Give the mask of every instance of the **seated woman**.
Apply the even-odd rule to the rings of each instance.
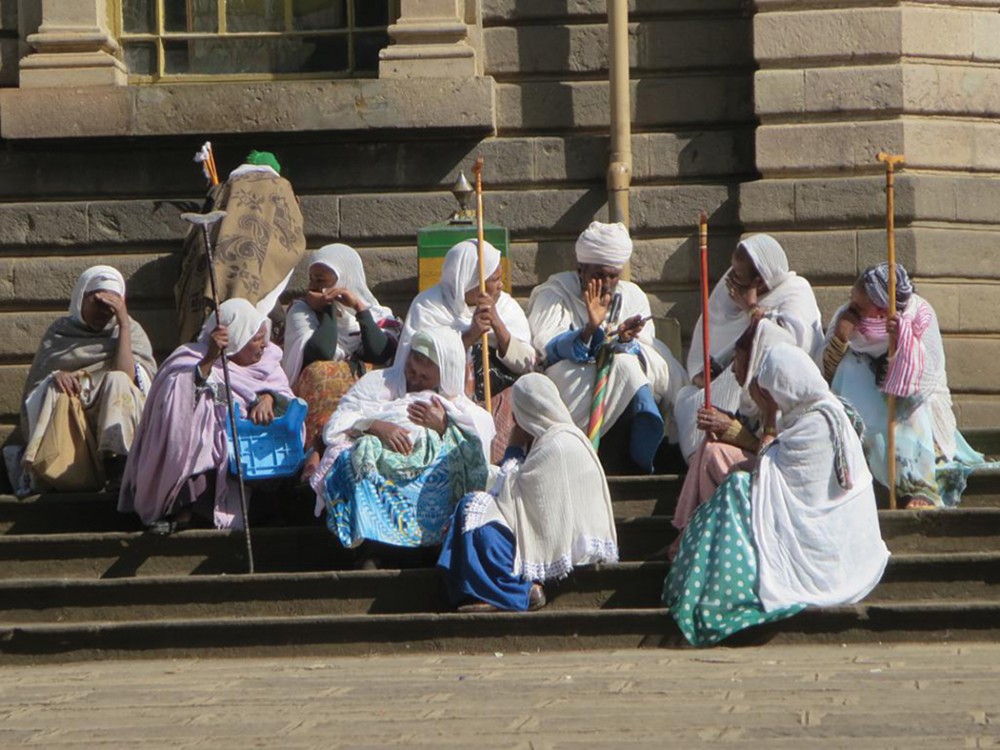
[[[750,384],[756,375],[763,357],[771,347],[779,343],[792,343],[792,337],[781,327],[767,319],[761,319],[752,324],[737,341],[734,349],[733,374],[741,390],[739,408],[735,415],[713,406],[700,408],[698,414],[698,427],[710,435],[710,439],[702,442],[691,461],[677,503],[672,522],[678,532],[683,532],[695,510],[710,498],[726,476],[733,471],[753,471],[761,439],[774,425],[763,425],[759,410],[750,395]],[[675,557],[680,541],[679,536],[668,552],[670,558]]]
[[[452,521],[437,566],[443,570],[450,600],[462,611],[523,610],[540,608],[546,602],[540,582],[567,576],[575,566],[618,561],[616,528],[605,474],[589,439],[576,427],[553,382],[542,374],[527,374],[511,388],[515,427],[500,475],[489,492],[474,492],[463,499]]]
[[[782,246],[771,235],[759,234],[742,239],[733,253],[730,268],[716,286],[709,299],[710,354],[713,365],[712,394],[714,405],[731,412],[738,408],[741,389],[735,381],[731,366],[734,344],[751,322],[766,318],[789,333],[795,344],[812,356],[823,340],[820,313],[813,290],[806,279],[789,270],[788,261]],[[699,318],[691,342],[687,365],[693,384],[678,391],[674,404],[680,448],[685,459],[690,463],[705,434],[698,426],[698,410],[704,405],[704,358],[702,338],[703,321]]]
[[[886,396],[896,395],[896,493],[905,508],[954,507],[959,503],[969,474],[984,461],[983,456],[971,449],[957,429],[947,378],[944,349],[936,315],[932,307],[917,294],[904,267],[896,264],[896,318],[887,322],[888,296],[888,265],[883,263],[864,270],[852,289],[850,302],[839,308],[830,324],[822,356],[823,371],[834,392],[853,404],[865,423],[864,445],[873,475],[885,487],[888,480],[886,449],[888,422]],[[890,361],[887,357],[890,336],[896,347],[896,356]]]
[[[501,458],[513,425],[510,415],[509,399],[501,394],[521,375],[534,369],[536,358],[527,319],[519,304],[503,290],[501,255],[492,245],[484,242],[484,269],[487,277],[485,294],[479,291],[478,242],[467,240],[452,247],[446,255],[439,283],[415,297],[408,313],[403,334],[403,346],[407,344],[415,332],[435,327],[451,328],[461,334],[464,347],[469,350],[475,381],[474,391],[476,401],[482,403],[484,399],[483,360],[481,350],[482,335],[488,334],[492,410],[498,433],[490,452],[494,463]]]
[[[229,454],[226,438],[227,398],[221,361],[222,351],[226,350],[233,399],[243,414],[258,424],[268,424],[283,413],[293,395],[280,364],[281,350],[270,342],[269,321],[246,300],[237,298],[222,302],[218,324],[214,313],[208,317],[197,343],[180,345],[164,363],[152,386],[146,408],[125,473],[117,507],[121,513],[136,512],[145,525],[157,524],[156,530],[168,531],[190,522],[193,512],[213,519],[216,528],[243,528],[237,480],[228,476]]]
[[[368,288],[361,259],[355,250],[345,244],[330,244],[316,252],[309,267],[309,287],[305,295],[291,304],[286,315],[282,365],[295,393],[307,402],[309,409],[306,425],[306,445],[312,447],[346,390],[364,373],[365,364],[386,365],[395,355],[401,324],[388,308],[382,306]]]
[[[773,346],[764,357],[750,390],[766,424],[776,424],[776,436],[764,435],[755,473],[737,472],[728,475],[707,503],[696,510],[682,537],[679,553],[665,581],[663,599],[688,642],[698,646],[712,645],[748,627],[789,617],[809,605],[829,606],[858,602],[877,585],[890,555],[881,538],[873,488],[860,439],[841,402],[831,392],[808,354],[788,343]]]
[[[366,540],[410,548],[440,544],[446,522],[459,499],[468,492],[485,487],[487,472],[486,450],[494,436],[491,416],[464,395],[465,352],[460,335],[450,329],[435,328],[414,334],[404,360],[398,359],[391,369],[369,372],[347,392],[325,428],[324,439],[328,447],[321,464],[310,480],[317,495],[317,517],[326,507],[327,525],[345,547],[354,548]]]
[[[46,331],[28,374],[22,402],[21,427],[27,443],[22,462],[30,480],[38,490],[80,491],[102,488],[107,480],[116,484],[133,443],[148,390],[156,371],[151,345],[142,327],[129,316],[125,300],[125,283],[121,274],[110,266],[95,266],[84,271],[73,288],[68,316],[56,320]]]

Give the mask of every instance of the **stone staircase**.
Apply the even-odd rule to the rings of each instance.
[[[353,571],[350,558],[321,525],[301,525],[254,529],[253,538],[257,574],[246,576],[243,534],[195,529],[164,537],[144,533],[134,519],[116,513],[114,497],[104,494],[48,495],[22,500],[0,496],[0,660],[28,660],[131,656],[313,653],[338,654],[415,651],[525,651],[541,649],[680,645],[683,641],[659,598],[668,563],[649,558],[675,538],[670,518],[683,476],[610,477],[623,562],[580,569],[566,580],[546,587],[550,605],[536,613],[461,614],[448,610],[430,554],[376,571]],[[809,609],[797,617],[735,637],[734,643],[758,642],[995,639],[1000,633],[1000,472],[985,469],[972,477],[962,507],[949,511],[879,511],[883,534],[893,554],[885,579],[865,602],[851,606]],[[978,447],[993,452],[997,435],[986,433],[969,436]]]

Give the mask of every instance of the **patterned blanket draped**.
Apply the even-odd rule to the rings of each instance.
[[[219,285],[220,302],[236,297],[248,299],[264,316],[270,312],[299,260],[303,257],[306,245],[301,212],[290,183],[272,171],[266,170],[248,172],[232,177],[209,194],[210,209],[227,211],[226,217],[213,227],[214,264]],[[180,338],[181,342],[191,341],[199,331],[211,307],[211,288],[206,259],[203,230],[195,225],[185,238],[181,274],[175,288]]]

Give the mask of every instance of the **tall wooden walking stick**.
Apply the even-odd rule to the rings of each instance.
[[[888,288],[889,304],[887,312],[887,319],[896,319],[896,292],[894,202],[894,174],[895,166],[904,164],[904,156],[880,152],[877,156],[877,160],[885,164],[886,170],[887,249],[888,261]],[[896,488],[896,459],[895,436],[896,398],[894,394],[887,394],[888,427],[887,434],[887,477],[889,488],[890,510],[897,510]],[[889,337],[888,357],[890,361],[895,354],[895,347],[891,337]]]
[[[699,218],[700,267],[701,285],[702,329],[703,357],[704,395],[705,408],[711,408],[711,367],[709,321],[709,290],[708,267],[708,217],[706,212],[702,211]]]
[[[477,219],[479,287],[481,295],[486,293],[486,278],[484,262],[484,218],[482,188],[482,181],[483,157],[479,155],[473,167],[473,172],[475,176],[475,189],[477,200],[476,215]],[[482,338],[482,358],[484,403],[486,411],[492,413],[491,392],[491,383],[489,361],[488,334],[484,332]]]
[[[221,357],[230,423],[233,439],[235,459],[238,480],[248,562],[248,573],[254,574],[254,559],[251,540],[247,501],[240,455],[235,409],[226,353],[224,349]],[[221,324],[220,305],[211,239],[211,227],[226,216],[226,211],[214,211],[206,214],[187,213],[181,214],[182,219],[197,226],[201,226],[203,231],[215,313],[217,325]]]

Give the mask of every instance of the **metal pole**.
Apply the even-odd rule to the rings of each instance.
[[[610,222],[621,222],[630,230],[629,209],[629,192],[632,170],[630,92],[628,0],[607,0],[609,35],[610,138],[610,163],[607,174],[607,182]],[[627,265],[623,272],[624,279],[631,276]]]

